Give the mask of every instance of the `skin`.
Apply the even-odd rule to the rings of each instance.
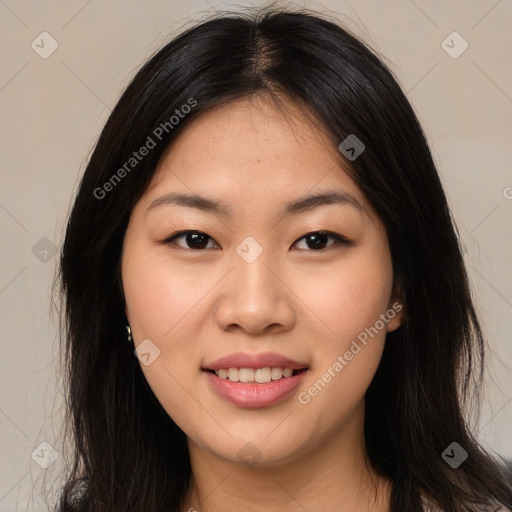
[[[364,460],[364,396],[381,359],[386,333],[400,327],[403,313],[397,313],[335,377],[305,405],[298,401],[296,392],[277,405],[256,409],[242,409],[215,394],[200,367],[232,352],[276,352],[308,364],[309,370],[298,392],[307,390],[349,349],[353,340],[395,304],[392,263],[385,228],[356,184],[343,169],[347,164],[325,133],[286,99],[284,113],[269,101],[259,96],[237,101],[204,114],[190,123],[162,158],[149,187],[133,210],[123,243],[122,274],[127,313],[136,347],[148,337],[161,353],[150,365],[140,365],[156,397],[177,425],[186,433],[193,474],[184,512],[192,506],[200,512],[225,510],[266,511],[388,511],[390,482],[374,473]],[[287,218],[279,217],[284,204],[308,194],[333,189],[344,191],[356,199],[363,209],[333,203]],[[196,193],[225,203],[233,209],[232,218],[179,205],[163,204],[147,210],[152,201],[169,192]],[[323,229],[352,239],[354,245],[344,245],[327,236],[320,251],[304,235]],[[235,250],[250,235],[264,250],[250,265]],[[182,236],[167,244],[162,241],[181,229],[206,233],[202,249],[196,249]],[[261,457],[255,465],[245,464],[236,454],[250,441]]]

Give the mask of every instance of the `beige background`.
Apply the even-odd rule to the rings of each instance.
[[[140,65],[169,38],[213,10],[237,8],[231,4],[202,0],[187,1],[32,1],[0,0],[0,149],[1,161],[0,224],[2,236],[0,278],[1,341],[0,374],[0,511],[45,509],[39,498],[42,481],[50,485],[62,467],[63,455],[59,450],[61,386],[58,382],[56,317],[50,316],[50,288],[58,260],[50,249],[61,244],[63,226],[78,179],[101,128],[121,92]],[[475,290],[476,300],[492,350],[488,362],[491,371],[481,418],[475,432],[486,447],[512,459],[512,345],[509,338],[512,327],[512,249],[510,222],[512,218],[512,69],[512,1],[367,0],[347,2],[326,0],[323,4],[307,3],[308,7],[329,11],[382,53],[410,98],[430,141],[466,250],[466,259]],[[470,46],[456,59],[443,50],[442,42],[456,30]],[[40,33],[47,32],[59,43],[56,51],[45,60],[30,46],[33,41],[42,47]],[[42,441],[56,448],[59,458],[45,470],[35,462]],[[454,40],[452,52],[461,48],[459,40]]]

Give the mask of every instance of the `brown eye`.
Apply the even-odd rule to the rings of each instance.
[[[173,242],[177,239],[184,238],[186,246],[179,244],[177,244],[186,249],[200,250],[201,249],[207,248],[208,241],[213,239],[204,233],[196,231],[185,231],[174,234],[170,238],[166,239],[164,243],[169,243]]]
[[[351,241],[339,235],[325,231],[317,231],[306,234],[294,243],[294,245],[303,240],[306,242],[306,249],[298,249],[301,250],[306,250],[318,252],[340,244],[345,245],[350,245]],[[176,244],[184,249],[199,250],[213,247],[208,247],[208,242],[212,240],[218,248],[218,244],[208,235],[202,232],[196,231],[182,231],[172,235],[162,242],[165,244],[175,243],[176,240],[183,238],[185,245],[181,244]],[[335,241],[327,246],[329,238]]]
[[[335,246],[341,244],[348,245],[350,241],[336,234],[325,231],[316,231],[308,234],[299,239],[294,245],[298,243],[299,241],[304,240],[306,241],[307,248],[316,251],[320,251],[330,247]],[[334,239],[334,243],[327,246],[327,241],[329,238]]]

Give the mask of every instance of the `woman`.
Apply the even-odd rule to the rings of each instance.
[[[77,454],[61,498],[60,511],[168,511],[269,510],[448,511],[497,510],[512,506],[512,486],[502,465],[480,447],[465,424],[466,399],[483,372],[483,338],[471,299],[460,247],[443,190],[420,124],[394,77],[378,57],[352,34],[319,15],[302,11],[264,10],[255,15],[225,14],[189,29],[156,53],[135,76],[106,123],[86,170],[70,216],[61,258],[69,414]]]

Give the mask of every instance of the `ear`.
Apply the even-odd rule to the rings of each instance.
[[[399,328],[405,321],[405,306],[403,298],[403,290],[399,282],[395,281],[393,289],[392,297],[388,305],[388,311],[387,315],[390,319],[387,325],[387,332],[391,332]]]
[[[387,332],[391,332],[399,328],[404,322],[405,312],[405,308],[401,300],[395,298],[390,301],[386,314],[390,319],[387,325]]]

